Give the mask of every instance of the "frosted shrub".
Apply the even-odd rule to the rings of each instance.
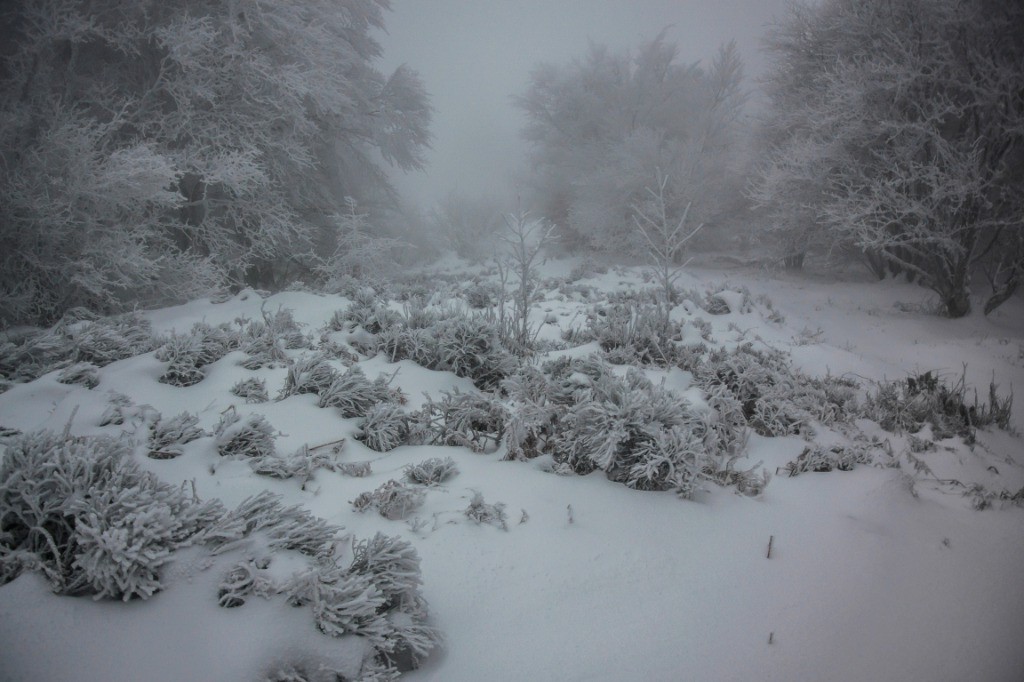
[[[863,446],[848,446],[838,445],[830,447],[816,445],[805,449],[793,462],[788,463],[785,468],[791,478],[802,473],[809,472],[849,471],[859,464],[873,464],[873,458],[870,452]]]
[[[377,340],[377,350],[386,354],[392,362],[407,358],[429,369],[452,372],[458,376],[471,379],[477,387],[483,390],[491,390],[514,371],[518,364],[515,358],[502,344],[500,330],[494,323],[479,316],[468,316],[456,310],[446,310],[437,317],[427,314],[417,321],[412,315],[401,325],[384,331]]]
[[[323,408],[333,407],[338,409],[342,417],[347,418],[364,417],[373,406],[381,402],[393,402],[402,400],[400,392],[389,388],[389,380],[381,374],[371,382],[359,366],[353,366],[343,374],[336,374],[330,385],[319,395],[318,405]]]
[[[497,526],[503,530],[508,530],[507,521],[507,516],[505,512],[505,505],[501,503],[489,504],[485,502],[481,493],[475,492],[468,507],[464,511],[465,516],[478,524],[486,523]]]
[[[273,428],[262,415],[252,413],[243,418],[232,409],[224,414],[215,429],[215,446],[221,456],[252,458],[273,456],[275,450],[274,443],[275,437]]]
[[[681,330],[678,324],[669,320],[661,308],[651,305],[631,305],[618,304],[599,308],[588,316],[588,335],[597,341],[602,349],[607,353],[608,360],[614,364],[634,364],[666,366],[674,363],[678,355],[676,342],[681,340]]]
[[[176,549],[191,544],[199,532],[222,514],[218,504],[199,504],[194,498],[139,469],[131,456],[133,444],[125,439],[69,437],[42,431],[19,436],[6,443],[0,474],[0,583],[7,583],[25,569],[42,570],[56,593],[120,599],[147,598],[161,589],[161,570]]]
[[[240,607],[251,597],[271,598],[280,594],[292,607],[310,607],[317,629],[332,637],[359,636],[371,644],[373,653],[368,657],[395,671],[413,669],[439,642],[439,635],[425,624],[428,609],[419,589],[421,583],[419,559],[412,545],[399,538],[376,534],[373,538],[353,542],[348,566],[339,563],[344,554],[336,535],[341,528],[328,524],[300,507],[284,507],[279,496],[264,492],[247,499],[207,529],[202,539],[215,555],[238,550],[244,555],[223,577],[218,593],[222,607]],[[273,569],[274,556],[281,551],[296,551],[308,557],[305,568],[282,579]]]
[[[173,333],[155,353],[158,360],[173,362],[178,358],[187,357],[189,362],[200,368],[220,359],[239,346],[239,332],[228,324],[212,325],[202,322],[193,325],[188,334],[179,334]]]
[[[359,462],[341,462],[336,465],[336,471],[346,476],[358,478],[366,477],[372,474],[372,469],[371,462],[367,461],[361,461]]]
[[[357,293],[356,300],[343,312],[335,314],[330,323],[331,327],[337,331],[347,331],[357,326],[371,334],[377,334],[387,329],[401,324],[401,314],[391,309],[385,301],[377,297],[376,292],[369,288],[364,288]]]
[[[400,520],[422,505],[426,496],[422,490],[408,487],[395,480],[389,480],[372,492],[361,493],[352,503],[353,507],[356,511],[364,511],[371,508],[376,509],[382,516],[391,520]]]
[[[724,387],[741,406],[744,419],[757,433],[767,436],[789,435],[805,431],[813,421],[830,424],[847,420],[855,411],[855,383],[835,377],[815,379],[794,371],[785,356],[777,351],[761,351],[753,349],[752,344],[745,344],[730,350],[711,350],[702,360],[695,360],[690,369],[694,374],[696,383],[708,393],[716,392],[716,387]]]
[[[501,295],[500,288],[493,284],[481,282],[475,282],[465,289],[464,294],[467,305],[472,309],[481,309],[488,308],[495,304]]]
[[[430,445],[463,446],[479,453],[494,450],[503,439],[509,416],[508,409],[498,400],[491,395],[476,393],[461,393],[457,389],[451,392],[442,391],[443,397],[439,402],[429,398],[417,415],[416,440]]]
[[[159,379],[160,382],[182,387],[194,385],[206,377],[202,368],[222,358],[237,347],[241,343],[238,331],[225,324],[214,326],[204,323],[196,323],[187,335],[172,334],[157,351],[155,355],[161,361],[169,362],[168,368]]]
[[[450,457],[442,458],[430,458],[416,464],[407,465],[403,471],[406,479],[412,483],[427,486],[436,486],[450,479],[459,473],[454,460]]]
[[[182,446],[209,434],[198,426],[198,417],[187,412],[184,412],[171,419],[167,420],[160,418],[150,426],[148,457],[156,459],[168,459],[176,457],[182,454]]]
[[[247,356],[240,364],[244,367],[252,370],[285,364],[288,358],[285,350],[304,348],[310,347],[309,340],[302,332],[289,309],[280,308],[274,313],[269,313],[265,308],[261,308],[262,321],[249,322],[245,324],[240,335],[240,348]]]
[[[129,358],[147,352],[153,348],[153,339],[151,325],[140,314],[131,313],[123,315],[91,321],[83,321],[65,326],[65,333],[74,348],[74,360],[90,362],[101,367],[118,360]]]
[[[253,377],[237,382],[231,389],[231,393],[244,399],[247,404],[268,402],[269,398],[265,381],[259,378]]]
[[[61,371],[56,380],[60,383],[81,385],[89,389],[95,388],[99,383],[98,368],[90,362],[81,362],[70,366]]]
[[[293,395],[309,393],[320,395],[329,388],[337,373],[330,365],[323,356],[314,355],[299,358],[289,366],[285,384],[278,395],[276,400],[282,400]]]
[[[108,399],[108,406],[100,417],[99,426],[118,425],[122,425],[133,404],[131,399],[127,395],[117,392],[110,392]]]
[[[1003,429],[1008,429],[1012,410],[1013,394],[1003,397],[999,396],[994,381],[989,384],[989,402],[979,402],[976,391],[972,400],[967,397],[966,370],[951,387],[931,372],[893,382],[882,382],[874,394],[869,395],[863,410],[863,415],[878,422],[887,431],[917,433],[926,423],[931,424],[936,438],[961,437],[973,443],[975,429],[993,424]]]
[[[410,434],[410,420],[398,404],[383,402],[375,405],[368,411],[360,426],[359,433],[356,438],[365,444],[369,448],[378,452],[387,452],[407,442]]]
[[[528,457],[549,452],[560,467],[583,474],[600,469],[611,479],[644,490],[674,490],[683,497],[691,495],[705,469],[714,469],[716,461],[727,454],[729,447],[739,440],[737,436],[723,432],[729,427],[714,411],[696,407],[678,395],[654,385],[639,371],[631,368],[623,378],[616,377],[599,359],[593,357],[583,359],[554,361],[507,384],[515,406],[508,439],[510,457]]]
[[[17,338],[8,333],[7,339],[0,343],[0,374],[16,382],[29,381],[60,367],[79,362],[87,362],[99,367],[148,352],[155,347],[150,323],[138,314],[128,314],[105,318],[98,318],[88,311],[78,308],[68,311],[54,327],[40,332],[31,332]]]
[[[281,479],[297,478],[303,488],[314,476],[315,471],[322,468],[331,471],[337,470],[338,464],[334,453],[340,448],[327,452],[317,449],[311,449],[304,445],[293,454],[284,456],[275,454],[254,458],[249,460],[250,467],[255,474]]]
[[[242,547],[256,547],[271,550],[293,550],[310,557],[326,556],[332,554],[339,527],[330,524],[298,505],[287,507],[282,504],[281,496],[264,491],[248,498],[208,527],[203,536],[204,542],[216,555]]]

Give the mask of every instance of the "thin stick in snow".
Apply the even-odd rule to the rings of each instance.
[[[766,557],[768,559],[772,558],[771,557],[771,555],[774,537],[775,536],[771,535],[769,540]]]

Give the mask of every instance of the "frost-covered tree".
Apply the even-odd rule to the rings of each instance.
[[[1016,290],[1023,266],[1024,196],[1019,190],[1024,174],[1024,43],[1020,39],[1024,8],[1020,3],[1001,3],[990,0],[829,0],[820,4],[796,5],[770,37],[768,46],[776,61],[767,83],[773,107],[767,121],[769,153],[753,193],[758,202],[771,210],[792,258],[802,257],[802,248],[815,242],[852,244],[862,249],[877,272],[906,272],[936,292],[947,314],[955,318],[969,313],[972,276],[984,265],[994,288],[985,312],[998,305]]]
[[[645,198],[645,188],[653,183],[659,168],[672,180],[665,196],[671,196],[670,219],[679,216],[687,205],[692,203],[692,217],[711,225],[733,199],[741,194],[741,181],[733,172],[737,157],[736,132],[744,98],[741,88],[742,65],[734,44],[723,47],[707,67],[677,62],[677,47],[666,39],[664,31],[631,55],[592,45],[588,54],[565,65],[542,64],[533,71],[527,91],[515,100],[528,116],[524,136],[533,146],[534,176],[532,182],[543,215],[557,226],[565,246],[584,244],[610,250],[637,249],[631,207]]]
[[[386,201],[391,193],[381,163],[418,168],[428,139],[429,103],[416,73],[403,66],[388,76],[373,67],[382,50],[372,32],[383,28],[387,0],[44,0],[6,5],[0,15],[0,290],[4,318],[49,320],[74,304],[106,309],[119,307],[125,299],[187,292],[199,280],[270,284],[309,263],[301,255],[334,250],[332,215],[343,212],[342,198],[353,195],[366,205]]]

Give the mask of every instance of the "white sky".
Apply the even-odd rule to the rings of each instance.
[[[386,14],[387,35],[380,36],[385,55],[380,65],[386,72],[405,62],[420,73],[434,106],[433,147],[424,172],[395,175],[396,188],[407,198],[424,210],[453,188],[465,194],[510,198],[516,196],[516,177],[525,167],[526,144],[518,136],[525,120],[511,102],[511,96],[525,91],[531,69],[540,62],[564,63],[587,52],[588,39],[618,49],[632,48],[671,24],[669,38],[679,46],[681,62],[709,59],[721,44],[735,38],[745,61],[749,89],[757,88],[753,80],[762,70],[764,61],[759,48],[766,24],[783,13],[787,0],[392,0],[392,11]]]

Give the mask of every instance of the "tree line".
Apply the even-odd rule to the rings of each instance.
[[[330,278],[332,269],[353,269],[387,237],[399,204],[386,170],[423,168],[432,110],[418,74],[406,66],[386,75],[374,67],[382,48],[372,35],[385,27],[386,0],[44,0],[8,6],[0,20],[0,323],[50,323],[76,305],[104,312],[195,295],[214,286],[279,287],[295,279]],[[636,227],[656,212],[664,224],[704,225],[688,247],[734,234],[756,239],[790,268],[820,258],[858,257],[879,277],[902,275],[934,290],[948,316],[966,315],[982,281],[986,314],[1015,294],[1024,268],[1024,73],[1024,5],[993,0],[826,0],[794,4],[769,29],[764,45],[772,63],[761,85],[768,99],[763,112],[749,114],[740,52],[729,43],[704,63],[683,63],[666,30],[629,53],[596,45],[568,64],[539,64],[513,103],[524,113],[532,166],[526,202],[552,225],[564,248],[620,253],[647,248]],[[483,258],[482,239],[502,221],[478,198],[449,197],[435,209],[432,221],[455,247]]]

